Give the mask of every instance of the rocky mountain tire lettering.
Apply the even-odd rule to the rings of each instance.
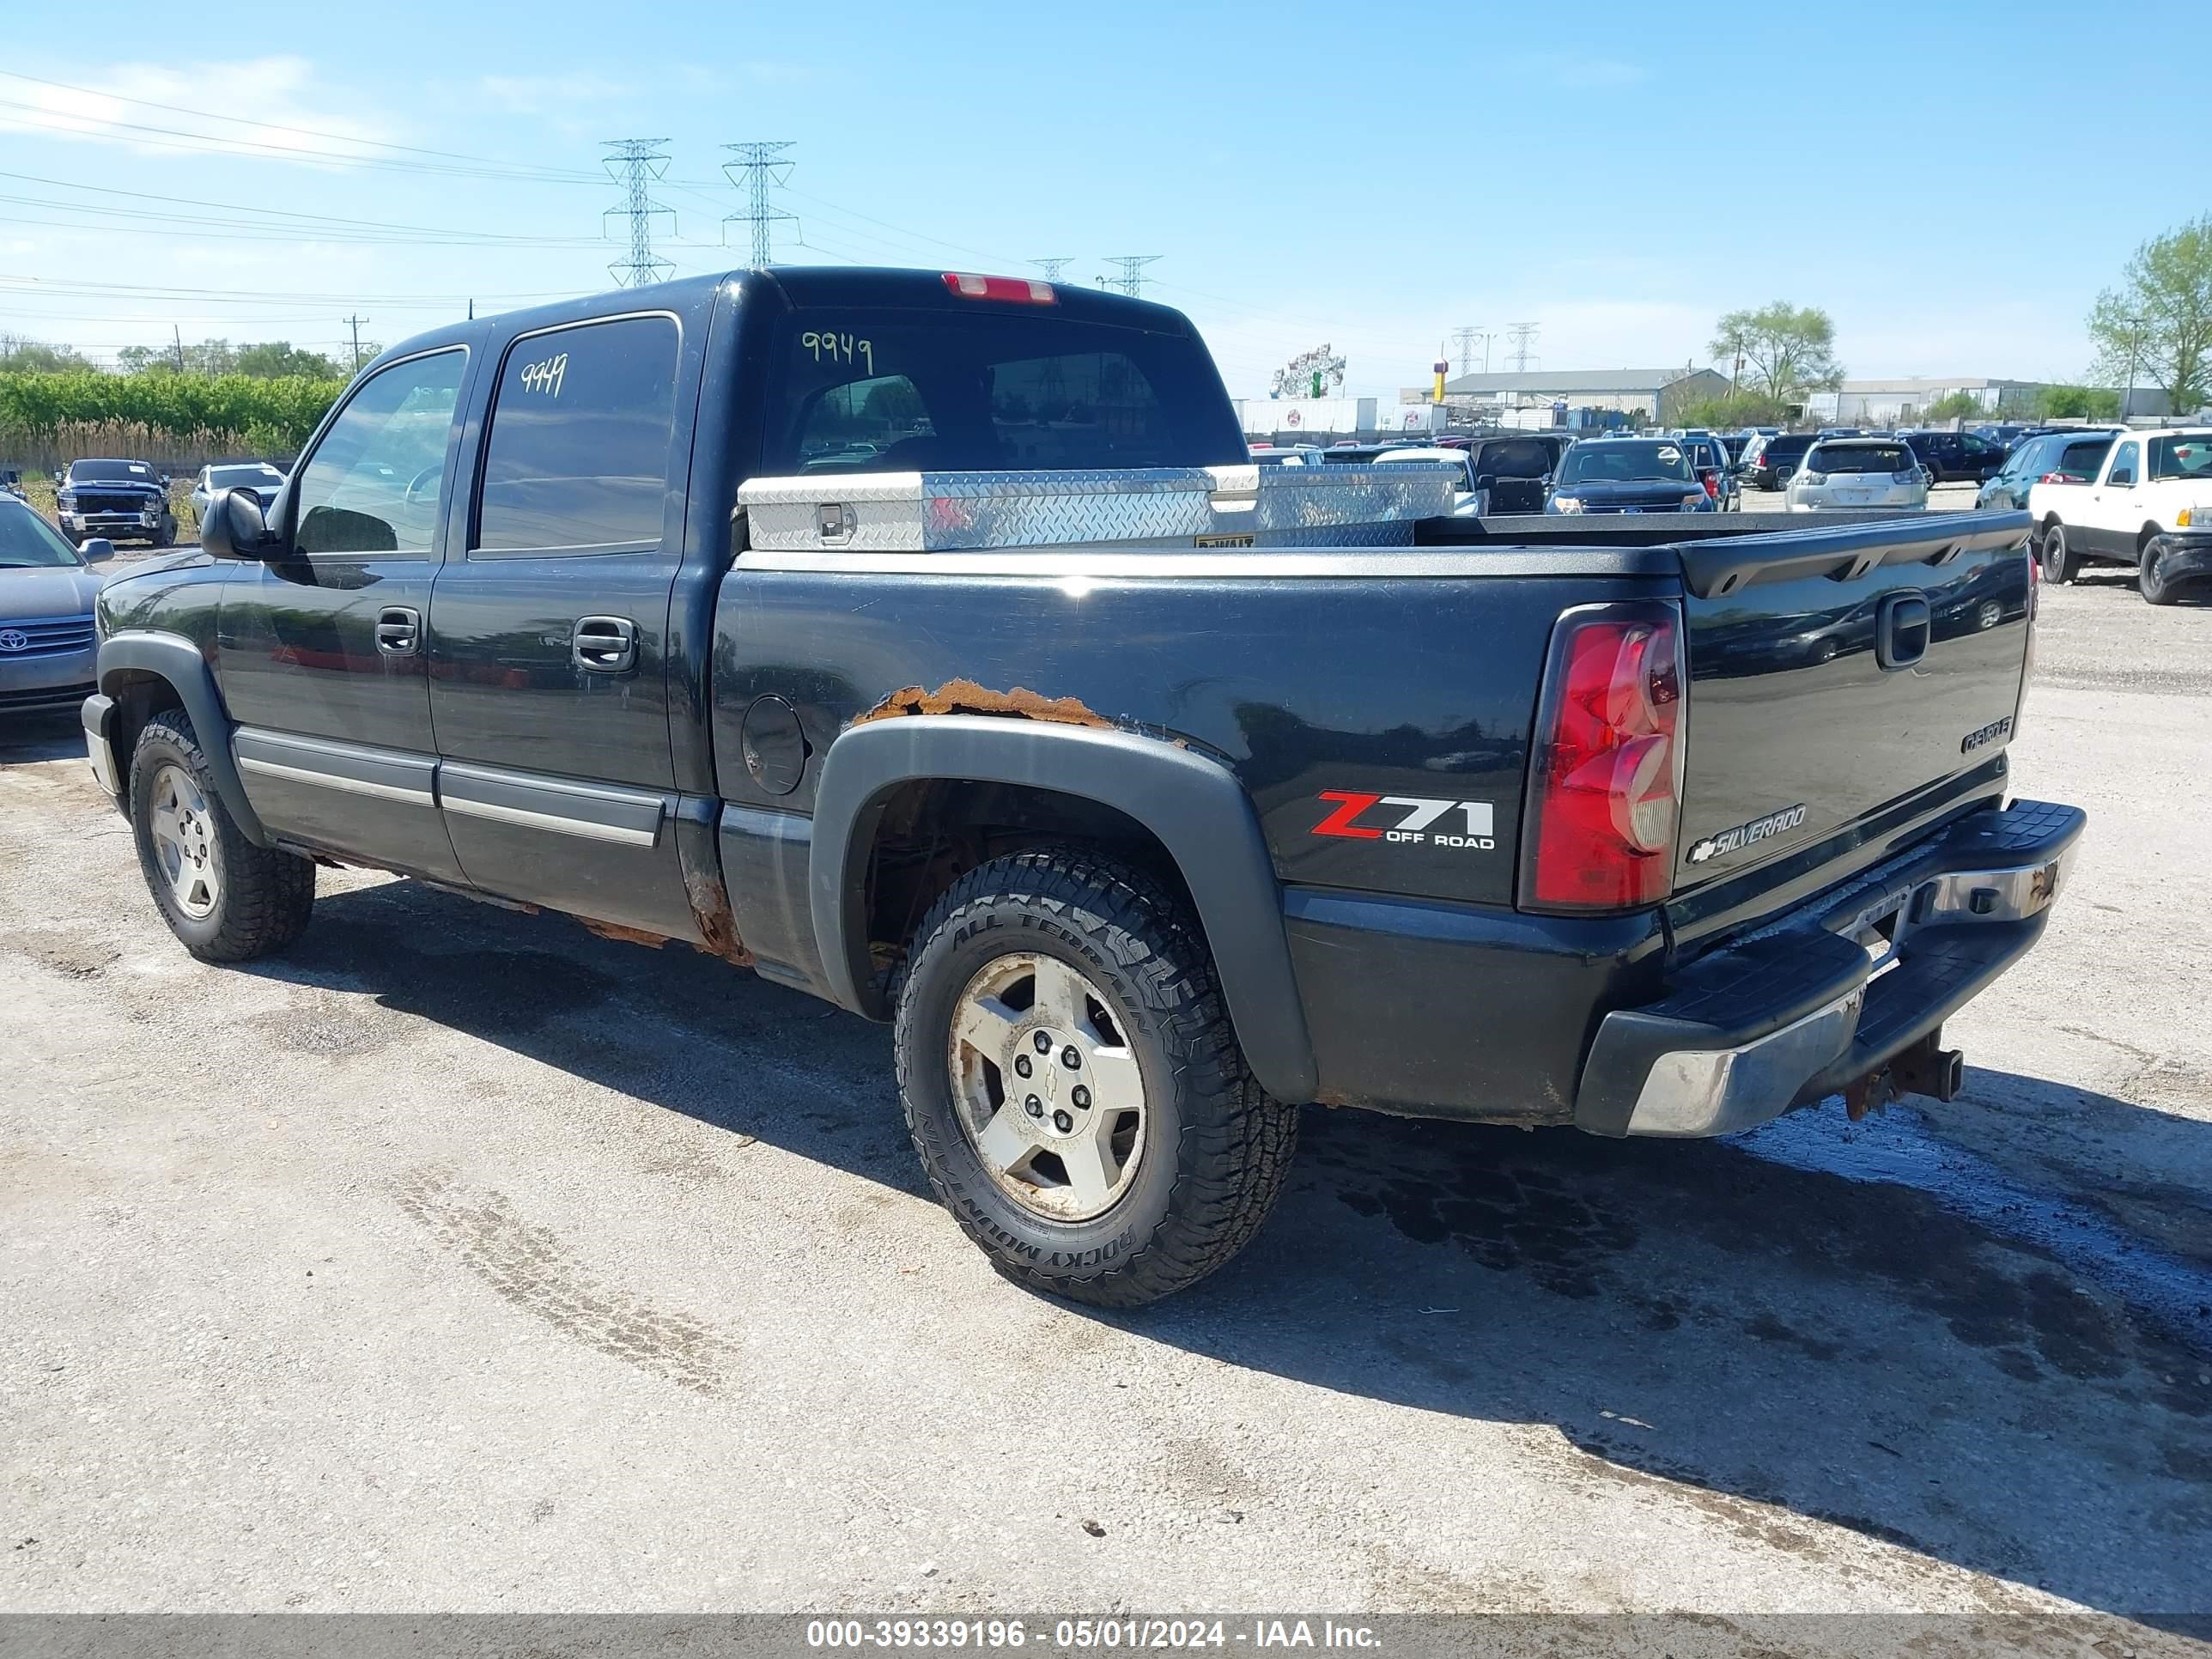
[[[1487,851],[1495,849],[1493,804],[1490,802],[1407,797],[1352,791],[1324,791],[1317,799],[1335,805],[1310,832],[1316,836],[1443,848],[1449,849]],[[1381,809],[1373,823],[1359,822],[1372,809]],[[1395,811],[1395,822],[1388,821]]]
[[[1808,809],[1802,803],[1701,839],[1692,845],[1686,856],[1686,862],[1697,866],[1740,850],[1755,842],[1799,827],[1804,821]]]

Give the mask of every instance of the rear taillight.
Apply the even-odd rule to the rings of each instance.
[[[1057,304],[1057,297],[1051,283],[1039,281],[963,273],[942,272],[942,280],[949,290],[958,296],[1034,304]]]
[[[1709,499],[1717,500],[1719,496],[1719,481],[1717,473],[1708,471],[1702,475],[1702,481],[1705,492]]]
[[[1672,606],[1624,604],[1580,607],[1561,616],[1552,639],[1533,749],[1529,795],[1522,830],[1522,899],[1529,908],[1559,910],[1621,909],[1659,902],[1671,891],[1682,761],[1680,721],[1684,674],[1680,614]]]

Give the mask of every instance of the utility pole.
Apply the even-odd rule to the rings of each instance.
[[[1459,354],[1460,374],[1463,377],[1472,372],[1474,343],[1478,339],[1487,341],[1488,337],[1481,333],[1477,325],[1464,325],[1454,331],[1452,337],[1458,348]]]
[[[1160,255],[1110,256],[1104,262],[1120,268],[1121,275],[1109,283],[1102,277],[1100,285],[1113,287],[1128,297],[1139,297],[1146,278],[1140,275],[1144,267],[1164,257]]]
[[[357,374],[361,366],[361,349],[359,336],[360,325],[372,319],[355,315],[343,319],[351,329],[353,369]]]
[[[772,205],[768,193],[771,185],[785,185],[791,164],[786,154],[797,141],[774,141],[726,144],[723,147],[738,158],[722,168],[730,182],[746,195],[746,211],[728,216],[724,220],[726,241],[728,224],[740,222],[750,224],[751,269],[766,269],[772,262],[774,227],[779,221],[798,224],[796,216]]]
[[[185,371],[185,361],[181,341],[180,328],[173,323],[173,337],[174,341],[174,350],[177,369],[180,374]]]
[[[2125,386],[2118,411],[2119,419],[2124,424],[2128,418],[2142,335],[2148,325],[2148,319],[2139,316],[2129,319],[2129,363]]]
[[[1072,257],[1055,257],[1033,259],[1028,262],[1043,270],[1047,283],[1060,283],[1063,270],[1073,260]]]
[[[1510,333],[1514,349],[1513,365],[1516,374],[1526,373],[1529,355],[1529,345],[1540,331],[1539,325],[1533,322],[1524,322],[1512,325]]]
[[[606,219],[618,215],[627,219],[630,247],[628,258],[618,258],[607,268],[618,285],[641,286],[663,279],[674,269],[672,262],[653,255],[651,234],[655,216],[666,215],[673,234],[673,211],[650,198],[650,185],[665,176],[670,160],[664,139],[630,139],[605,142],[605,167],[623,191],[623,203],[603,213],[603,228]]]

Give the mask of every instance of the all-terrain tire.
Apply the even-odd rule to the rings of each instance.
[[[139,732],[131,760],[127,786],[130,817],[143,872],[166,923],[192,956],[211,963],[240,963],[279,951],[298,938],[310,920],[315,893],[315,866],[310,859],[285,851],[256,847],[239,829],[221,799],[190,719],[180,708],[156,713]],[[212,906],[204,915],[191,915],[180,902],[161,861],[154,830],[154,798],[157,779],[167,766],[180,769],[198,788],[197,813],[204,813],[206,846],[215,878]]]
[[[1229,1261],[1261,1226],[1282,1186],[1295,1148],[1298,1108],[1270,1099],[1250,1075],[1226,1013],[1210,951],[1175,895],[1141,870],[1084,848],[1046,848],[1006,856],[969,871],[940,897],[920,927],[897,988],[896,1045],[901,1095],[913,1142],[937,1196],[1000,1272],[1018,1284],[1097,1306],[1129,1307],[1152,1303],[1194,1283]],[[955,1102],[951,1063],[953,1020],[965,990],[993,961],[1014,955],[1054,956],[1089,980],[1136,1060],[1144,1082],[1143,1149],[1124,1193],[1095,1219],[1066,1222],[1040,1216],[1010,1197],[988,1170]]]

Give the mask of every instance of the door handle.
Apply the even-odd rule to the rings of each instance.
[[[571,651],[573,665],[585,672],[603,674],[618,674],[634,671],[637,663],[637,626],[633,621],[624,617],[599,616],[579,618],[572,633]]]
[[[421,617],[419,611],[412,607],[392,606],[379,610],[374,629],[375,643],[380,653],[390,656],[407,656],[418,653],[421,645]]]

